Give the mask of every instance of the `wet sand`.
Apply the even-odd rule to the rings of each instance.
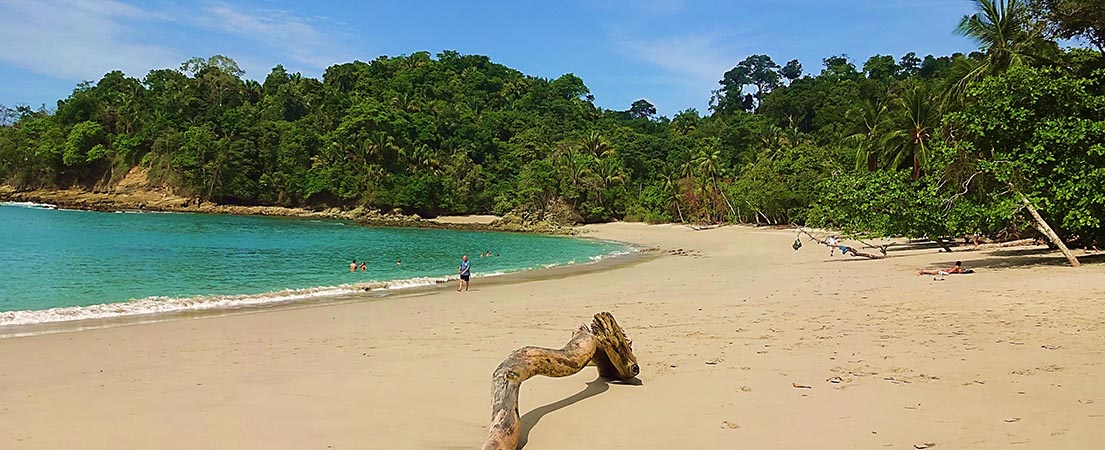
[[[600,448],[648,449],[899,448],[1100,448],[1105,430],[1105,260],[1091,256],[1080,270],[1064,268],[1062,257],[1040,248],[995,249],[946,254],[928,248],[890,251],[892,258],[876,261],[828,255],[828,250],[808,242],[798,253],[790,249],[793,233],[737,227],[693,231],[685,227],[610,224],[590,227],[590,236],[658,247],[658,256],[620,267],[496,284],[474,283],[467,294],[445,289],[365,301],[178,320],[0,340],[0,448],[27,449],[191,448],[387,449],[478,448],[487,433],[490,373],[511,350],[524,345],[559,347],[595,312],[611,310],[633,340],[642,371],[640,386],[605,384],[590,366],[571,378],[528,380],[521,389],[525,449]],[[978,272],[935,281],[916,270],[950,266],[957,258]]]

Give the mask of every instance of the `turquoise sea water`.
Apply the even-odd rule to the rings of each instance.
[[[340,221],[194,214],[116,213],[59,210],[0,204],[0,325],[42,322],[193,309],[207,309],[276,302],[376,289],[431,284],[456,273],[462,254],[470,255],[473,278],[558,264],[581,263],[626,250],[621,244],[570,238],[507,233],[363,227]],[[350,260],[367,261],[368,271],[349,273]],[[500,256],[479,257],[486,249]]]

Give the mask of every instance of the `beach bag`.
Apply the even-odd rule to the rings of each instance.
[[[802,247],[802,242],[801,244],[800,238],[796,238],[793,244],[792,245],[793,250],[797,251],[798,250]]]

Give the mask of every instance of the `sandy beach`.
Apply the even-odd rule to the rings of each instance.
[[[944,254],[928,248],[891,251],[892,258],[877,261],[837,256],[807,241],[801,251],[792,251],[793,232],[730,227],[699,231],[676,225],[609,224],[587,227],[591,235],[660,249],[622,268],[507,284],[482,285],[477,278],[467,294],[443,289],[411,295],[310,307],[0,339],[0,448],[11,449],[274,449],[471,449],[484,442],[490,411],[490,374],[506,355],[522,345],[562,347],[574,329],[600,311],[611,311],[632,339],[641,370],[639,387],[598,381],[593,366],[565,379],[536,378],[523,384],[520,401],[525,449],[724,449],[1101,448],[1105,428],[1105,263],[1091,256],[1082,269],[1066,268],[1062,257],[1040,248],[990,249]],[[951,266],[957,258],[978,273],[937,280],[916,270]]]

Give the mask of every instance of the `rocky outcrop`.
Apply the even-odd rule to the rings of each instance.
[[[48,189],[20,190],[3,184],[0,188],[0,201],[30,202],[56,205],[60,208],[97,211],[151,211],[291,217],[350,220],[368,226],[435,228],[444,229],[523,232],[556,234],[574,234],[574,228],[541,220],[529,220],[512,215],[487,223],[450,223],[433,221],[415,214],[407,215],[398,210],[388,212],[362,207],[351,209],[330,208],[314,209],[273,206],[250,206],[219,204],[176,195],[162,191],[143,189],[128,189],[124,191],[110,191],[98,192],[76,189]]]
[[[495,229],[501,231],[532,232],[546,234],[575,234],[578,230],[574,227],[582,222],[582,218],[577,211],[561,199],[554,199],[547,204],[542,211],[533,211],[518,209],[494,221],[489,225]]]
[[[0,185],[0,201],[34,202],[55,205],[59,208],[100,211],[124,211],[128,210],[202,213],[337,219],[351,220],[367,226],[411,227],[566,234],[574,234],[574,225],[582,220],[570,205],[558,199],[550,202],[540,214],[526,213],[511,215],[492,221],[438,221],[423,218],[416,214],[404,214],[399,208],[389,212],[363,207],[350,209],[334,208],[302,208],[275,206],[249,206],[212,203],[192,197],[179,195],[167,186],[151,182],[148,170],[135,166],[121,179],[112,185],[103,185],[93,189],[43,189],[21,190],[9,185]]]

